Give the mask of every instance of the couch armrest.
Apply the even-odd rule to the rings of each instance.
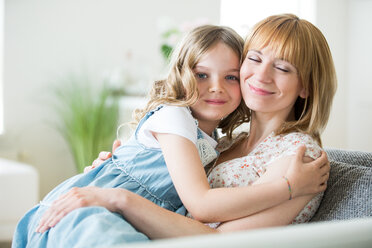
[[[214,234],[181,238],[152,241],[148,243],[126,244],[122,246],[116,246],[114,247],[141,248],[154,248],[158,247],[165,248],[194,247],[211,247],[215,248],[224,247],[232,247],[236,248],[243,247],[253,247],[257,248],[266,247],[284,248],[293,247],[300,248],[329,247],[346,248],[371,247],[372,241],[372,218],[366,218],[364,219],[359,219],[305,224],[263,229],[222,234]]]

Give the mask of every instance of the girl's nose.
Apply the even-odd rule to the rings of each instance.
[[[222,83],[221,79],[215,79],[211,84],[209,88],[209,92],[212,93],[219,93],[223,92],[223,81]]]

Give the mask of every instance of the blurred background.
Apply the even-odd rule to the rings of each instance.
[[[92,162],[79,158],[73,150],[74,144],[79,150],[79,140],[86,140],[80,147],[99,137],[107,137],[106,144],[97,144],[98,148],[111,147],[118,124],[131,118],[131,110],[144,102],[143,97],[153,80],[161,78],[166,68],[166,54],[178,40],[182,33],[198,25],[206,23],[228,25],[235,29],[244,37],[252,25],[268,15],[291,12],[314,23],[324,34],[328,41],[334,57],[338,79],[338,88],[329,124],[323,135],[324,146],[351,150],[372,151],[372,112],[372,80],[370,76],[372,52],[372,35],[371,26],[372,0],[283,0],[279,1],[197,0],[135,0],[1,0],[0,51],[0,157],[28,164],[36,170],[39,176],[39,199],[63,180],[77,173],[76,160],[86,166]],[[83,120],[87,125],[80,126],[73,121],[79,120],[82,110],[91,113]],[[98,132],[95,128],[110,123],[114,125]],[[97,136],[87,137],[89,130]],[[77,111],[68,113],[69,107]],[[96,157],[94,149],[89,151]],[[62,106],[65,101],[71,104]],[[70,129],[63,128],[69,124]]]

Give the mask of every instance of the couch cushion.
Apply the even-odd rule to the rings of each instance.
[[[344,150],[331,148],[326,148],[325,150],[330,160],[341,162],[354,165],[360,165],[370,167],[372,167],[372,153],[369,152],[357,151]]]
[[[368,166],[350,164],[331,160],[333,158],[337,158],[333,155],[329,155],[331,166],[330,177],[328,181],[328,186],[320,206],[318,210],[310,222],[319,221],[338,220],[345,219],[360,218],[370,216],[372,216],[372,167]],[[370,165],[372,160],[366,160],[359,158],[359,160],[354,160],[350,162],[363,161],[364,164],[368,164]],[[347,153],[343,152],[341,153],[345,162],[348,158]]]

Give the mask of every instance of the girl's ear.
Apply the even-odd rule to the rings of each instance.
[[[308,97],[308,93],[306,89],[303,87],[302,86],[301,92],[300,90],[299,96],[304,99],[306,99]]]

